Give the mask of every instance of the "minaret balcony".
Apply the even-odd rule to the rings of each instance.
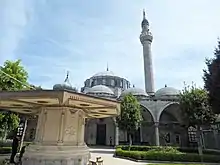
[[[153,35],[152,37],[151,33],[142,33],[140,36],[140,40],[142,44],[147,41],[150,42],[154,41],[153,40]]]

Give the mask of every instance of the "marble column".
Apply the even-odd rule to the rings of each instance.
[[[118,125],[116,121],[116,118],[113,118],[113,119],[115,126],[115,146],[119,145],[119,129]]]
[[[87,146],[86,146],[84,142],[84,138],[85,114],[81,110],[66,108],[51,107],[45,109],[40,112],[38,120],[38,128],[37,135],[35,139],[34,144],[27,147],[22,162],[23,165],[61,165],[65,164],[70,165],[68,164],[75,165],[86,165],[90,156],[89,150]]]
[[[116,123],[115,128],[115,146],[119,145],[119,129]]]
[[[156,146],[160,146],[160,142],[159,131],[159,122],[155,122],[154,126],[155,128],[155,140]]]
[[[143,134],[142,130],[143,128],[141,124],[140,129],[140,141],[142,144],[143,140]]]

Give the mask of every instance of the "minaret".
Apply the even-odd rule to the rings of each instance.
[[[143,53],[144,67],[145,85],[145,90],[149,95],[153,95],[154,93],[154,79],[153,74],[152,57],[151,48],[151,44],[153,40],[153,37],[149,29],[149,24],[148,20],[147,20],[145,15],[145,11],[143,11],[143,20],[141,24],[142,30],[142,31],[140,35],[140,40],[143,46]]]

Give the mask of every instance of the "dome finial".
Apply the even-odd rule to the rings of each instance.
[[[143,9],[143,20],[147,18],[146,17],[145,9]]]
[[[67,71],[67,74],[65,79],[64,82],[68,82],[69,80],[69,71]]]
[[[108,63],[107,62],[107,67],[106,71],[109,71]]]

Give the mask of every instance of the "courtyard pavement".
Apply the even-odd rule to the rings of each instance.
[[[106,165],[145,165],[148,163],[141,163],[128,160],[123,159],[115,158],[113,156],[115,150],[110,148],[90,148],[91,155],[91,159],[94,160],[95,160],[97,156],[98,157],[100,156],[103,160],[104,161],[103,164]]]

